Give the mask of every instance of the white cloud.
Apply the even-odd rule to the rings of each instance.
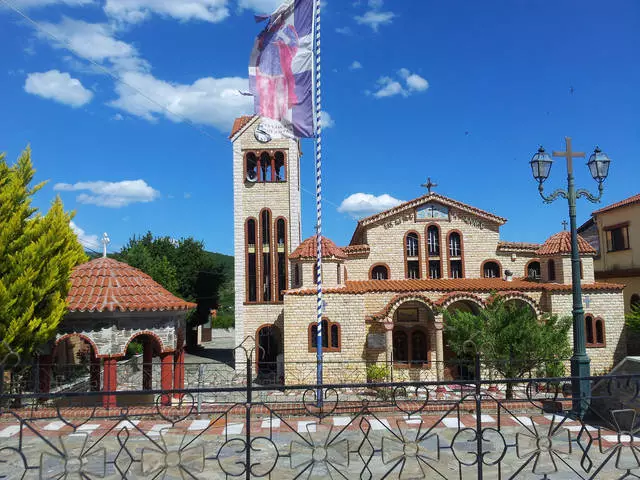
[[[115,113],[117,114],[113,115],[112,120],[116,121],[120,121],[124,120],[124,118],[122,114],[118,113]]]
[[[329,113],[325,111],[321,111],[321,124],[323,129],[326,129],[331,128],[335,126],[335,122]]]
[[[262,14],[271,14],[282,4],[282,0],[239,0],[238,5],[240,9],[249,9],[257,13]]]
[[[240,77],[217,78],[207,77],[199,79],[190,85],[174,84],[157,79],[150,74],[137,72],[126,72],[121,75],[122,80],[141,91],[147,96],[162,104],[172,112],[196,123],[210,125],[223,131],[228,131],[236,117],[253,111],[253,98],[241,95],[238,91],[247,91],[248,80]],[[111,102],[111,106],[150,121],[156,121],[161,114],[174,122],[182,121],[179,117],[171,114],[124,84],[118,83],[115,88],[119,98]]]
[[[403,202],[387,194],[383,194],[379,196],[363,193],[355,193],[344,199],[338,209],[339,212],[343,213],[347,213],[357,217],[361,217],[371,215],[394,207]]]
[[[11,0],[11,5],[17,8],[24,9],[43,7],[56,4],[60,4],[70,6],[81,6],[95,3],[94,0]],[[0,9],[5,7],[1,2],[0,4]]]
[[[138,23],[147,19],[153,14],[170,17],[182,21],[199,20],[214,23],[220,22],[229,16],[229,11],[227,7],[228,0],[107,0],[104,9],[109,16],[117,21],[127,23]]]
[[[97,235],[91,234],[87,234],[83,229],[79,227],[71,220],[70,225],[71,228],[78,238],[78,240],[83,247],[94,250],[98,250],[101,246]]]
[[[143,180],[124,180],[126,181],[114,182],[97,181],[91,182],[80,182],[73,184],[59,183],[54,186],[54,190],[59,191],[87,191],[90,193],[82,193],[75,198],[79,203],[90,204],[112,208],[118,208],[126,206],[133,203],[147,203],[153,201],[159,197],[159,192],[151,187]]]
[[[377,90],[372,95],[377,98],[382,98],[400,95],[404,97],[407,97],[416,92],[422,92],[427,90],[429,86],[428,81],[416,74],[411,72],[405,68],[401,68],[397,73],[400,78],[404,80],[406,87],[402,85],[399,81],[387,76],[379,77]]]
[[[68,73],[63,73],[57,70],[49,70],[51,71],[40,73],[32,73],[28,74],[24,87],[26,92],[59,102],[75,108],[80,107],[90,102],[93,96],[91,91],[83,87],[82,83],[77,79],[72,78]]]
[[[352,29],[350,27],[346,26],[347,27],[339,27],[335,29],[337,33],[343,34],[346,35],[352,35],[353,33]]]
[[[389,96],[401,95],[405,97],[408,96],[408,92],[404,88],[398,81],[396,81],[389,77],[381,77],[378,81],[379,89],[373,93],[374,97],[378,98],[391,97]]]
[[[349,68],[351,70],[356,70],[361,69],[363,68],[362,64],[358,61],[353,61]]]
[[[383,4],[383,0],[369,0],[368,3],[369,10],[360,16],[356,16],[355,19],[357,23],[369,26],[375,32],[377,32],[380,26],[390,24],[396,16],[395,13],[388,11],[381,11]]]

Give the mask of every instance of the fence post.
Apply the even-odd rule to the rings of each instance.
[[[247,389],[246,393],[245,416],[245,457],[246,479],[250,480],[251,476],[251,416],[252,394],[252,351],[247,356],[246,373]]]
[[[204,364],[200,364],[198,370],[198,381],[197,379],[198,386],[197,409],[197,413],[199,414],[201,413],[202,401],[202,388],[204,388]]]
[[[476,413],[476,432],[477,454],[476,458],[477,462],[477,478],[482,479],[483,475],[482,430],[482,418],[481,385],[482,377],[480,353],[476,353],[475,358],[475,391]]]

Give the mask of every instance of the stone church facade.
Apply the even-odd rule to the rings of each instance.
[[[461,309],[477,313],[496,296],[529,308],[539,315],[550,313],[570,317],[572,305],[569,232],[560,232],[541,244],[501,241],[499,228],[507,222],[504,218],[430,191],[426,195],[358,221],[349,245],[340,248],[327,238],[323,237],[324,341],[325,381],[365,381],[367,365],[383,364],[394,370],[394,380],[447,380],[461,373],[447,363],[455,358],[446,346],[443,311]],[[256,347],[256,374],[275,373],[288,384],[314,382],[316,352],[315,237],[301,241],[299,161],[301,154],[297,140],[268,140],[255,133],[260,121],[255,117],[241,117],[236,120],[231,136],[234,162],[234,228],[236,283],[236,344],[250,337],[249,344]],[[587,346],[594,374],[604,371],[625,356],[623,285],[595,282],[593,264],[594,248],[579,238]]]

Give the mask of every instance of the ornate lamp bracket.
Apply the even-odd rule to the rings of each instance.
[[[580,189],[576,191],[576,198],[580,198],[583,197],[593,203],[599,203],[602,197],[603,191],[603,183],[599,181],[598,190],[598,196],[591,194],[587,189]]]
[[[562,189],[555,190],[550,196],[545,196],[544,192],[544,188],[542,182],[540,182],[538,187],[539,193],[544,202],[545,203],[549,204],[556,200],[557,198],[561,198],[568,199],[568,195],[566,191]]]

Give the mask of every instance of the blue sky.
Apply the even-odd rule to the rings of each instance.
[[[542,204],[527,163],[540,143],[550,150],[563,148],[563,136],[573,136],[575,149],[591,152],[597,143],[613,160],[603,202],[610,203],[639,192],[640,124],[640,4],[635,0],[526,1],[522,0],[466,1],[369,0],[351,1],[327,0],[323,13],[323,106],[332,121],[324,136],[325,234],[340,244],[347,244],[361,210],[345,199],[357,193],[378,197],[369,202],[368,210],[421,196],[427,175],[438,183],[437,192],[508,218],[502,230],[503,240],[541,241],[562,228],[560,223],[568,216],[566,203]],[[35,201],[43,209],[59,193],[68,209],[77,210],[75,223],[89,243],[104,231],[109,232],[113,252],[133,234],[151,232],[178,238],[188,236],[204,240],[208,249],[232,254],[232,157],[228,134],[234,116],[251,112],[250,100],[235,93],[246,88],[248,56],[260,26],[254,23],[253,13],[274,10],[276,0],[7,0],[51,33],[72,45],[73,53],[0,4],[0,148],[12,162],[30,142],[39,180],[50,180]],[[312,235],[315,221],[312,142],[303,141],[303,236]],[[191,121],[198,129],[171,115],[104,73],[105,69],[159,103]],[[565,185],[565,166],[558,160],[546,185],[549,190]],[[596,188],[581,160],[576,171],[578,187]],[[578,205],[579,222],[587,219],[594,206],[582,199]]]

